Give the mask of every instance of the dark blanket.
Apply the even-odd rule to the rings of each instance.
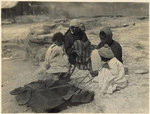
[[[22,87],[17,88],[10,92],[11,95],[16,95],[16,101],[17,101],[19,105],[25,105],[31,107],[34,112],[42,113],[45,112],[57,112],[67,108],[68,105],[71,106],[83,103],[87,103],[91,102],[94,98],[94,93],[89,91],[80,89],[75,86],[68,83],[67,81],[63,80],[54,81],[52,80],[44,80],[46,81],[39,80],[41,81],[33,82],[32,82]]]

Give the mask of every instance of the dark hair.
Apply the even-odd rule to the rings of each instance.
[[[55,33],[52,38],[53,43],[55,41],[61,42],[64,42],[65,38],[63,34],[60,32],[56,33]]]

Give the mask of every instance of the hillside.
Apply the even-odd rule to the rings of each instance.
[[[110,26],[113,32],[113,38],[120,43],[123,49],[123,56],[124,64],[128,71],[126,74],[129,84],[125,89],[116,92],[111,95],[107,94],[108,95],[101,95],[99,92],[98,84],[93,82],[89,83],[89,85],[85,87],[84,83],[80,86],[84,88],[84,89],[88,89],[95,92],[95,96],[94,100],[90,103],[76,106],[72,107],[68,107],[68,109],[61,111],[64,113],[68,112],[71,113],[75,112],[96,113],[148,113],[149,105],[148,99],[149,97],[149,42],[148,44],[149,38],[149,27],[148,23],[149,23],[148,17],[144,16],[144,17],[129,16],[127,17],[83,17],[77,18],[84,22],[87,30],[86,31],[88,37],[92,44],[98,45],[99,40],[99,33],[100,29],[104,26]],[[65,32],[69,26],[67,20],[61,20],[57,19],[57,20],[43,22],[37,23],[38,22],[27,24],[18,24],[2,25],[2,54],[3,58],[2,59],[2,113],[32,113],[31,109],[24,106],[19,106],[16,102],[14,97],[9,94],[10,91],[17,87],[22,86],[34,80],[49,78],[51,78],[43,74],[41,75],[34,75],[34,73],[40,66],[33,65],[31,61],[24,61],[26,51],[24,47],[25,40],[28,33],[30,32],[31,28],[39,28],[45,25],[51,27],[51,34],[57,31]],[[81,77],[87,74],[87,71],[78,71],[73,77]]]

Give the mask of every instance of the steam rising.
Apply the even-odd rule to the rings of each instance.
[[[148,16],[149,14],[149,4],[147,3],[114,3],[103,3],[105,2],[92,3],[80,2],[82,3],[76,2],[60,2],[56,3],[52,2],[47,2],[49,3],[42,3],[47,6],[50,12],[51,13],[55,14],[56,13],[60,13],[61,16],[61,13],[66,15],[67,16],[75,17],[84,16],[88,16],[105,15],[115,15],[132,16]]]

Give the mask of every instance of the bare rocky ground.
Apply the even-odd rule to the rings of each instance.
[[[109,26],[112,28],[114,40],[118,41],[121,45],[123,49],[123,58],[125,67],[128,68],[128,73],[126,76],[129,82],[128,86],[124,89],[120,91],[116,91],[116,92],[112,94],[102,95],[99,91],[98,84],[94,82],[91,82],[87,84],[83,83],[80,87],[86,89],[88,89],[95,92],[95,98],[91,103],[74,106],[62,111],[62,113],[74,113],[79,112],[92,113],[148,113],[149,111],[149,42],[149,22],[148,18],[142,17],[95,17],[91,18],[79,18],[85,22],[87,30],[86,32],[88,37],[93,44],[98,44],[99,40],[99,36],[98,36],[100,29],[104,26]],[[32,60],[24,60],[26,48],[25,47],[25,42],[24,40],[29,32],[31,27],[42,26],[46,24],[53,24],[54,22],[41,22],[39,23],[2,25],[2,84],[2,113],[32,113],[31,109],[24,106],[19,106],[15,100],[15,97],[8,93],[15,88],[22,86],[32,81],[40,79],[44,79],[46,76],[42,75],[38,76],[34,75],[34,72],[40,67],[33,64]],[[61,21],[61,23],[65,23],[65,26],[59,25],[61,26],[56,26],[54,30],[51,30],[51,34],[57,31],[60,31],[64,33],[67,29],[67,23]],[[75,75],[71,78],[75,77],[82,77],[89,72],[85,71],[79,71],[74,74]]]

